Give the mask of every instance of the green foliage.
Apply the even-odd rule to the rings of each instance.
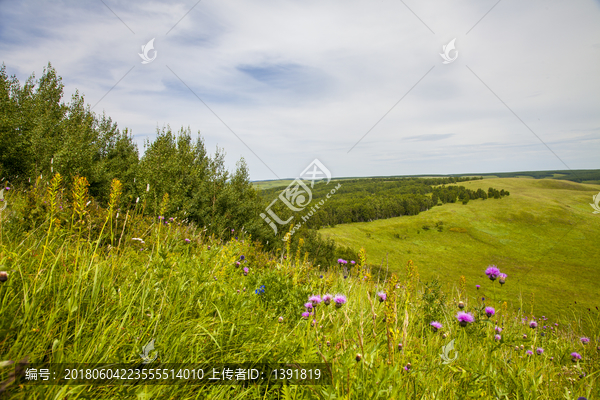
[[[45,220],[32,232],[19,228],[28,206],[27,193],[17,189],[8,193],[9,212],[0,214],[0,270],[8,272],[8,279],[0,287],[0,359],[51,363],[64,362],[139,365],[141,349],[153,338],[160,362],[199,363],[255,362],[288,363],[326,362],[333,375],[332,384],[323,386],[187,385],[71,385],[67,393],[76,398],[168,398],[253,399],[276,398],[318,399],[343,398],[375,399],[504,398],[568,398],[597,395],[600,354],[595,351],[596,337],[586,346],[579,340],[585,320],[592,333],[600,330],[600,313],[576,309],[569,318],[578,322],[564,327],[561,320],[540,318],[549,326],[561,321],[557,328],[533,330],[526,325],[523,311],[499,310],[491,319],[480,314],[483,304],[478,294],[465,296],[466,310],[474,314],[475,322],[463,329],[454,318],[457,311],[438,281],[421,284],[416,265],[408,261],[406,274],[375,280],[352,274],[345,279],[339,269],[320,270],[310,263],[270,261],[274,256],[246,240],[222,240],[188,224],[166,220],[160,223],[135,209],[115,221],[113,230],[93,229],[93,225],[109,220],[112,210],[84,204],[86,182],[75,179],[71,199],[62,194],[58,177],[48,192],[54,203],[46,212],[67,220],[88,214],[82,226]],[[13,367],[2,366],[0,371],[5,397],[15,399],[60,398],[65,396],[66,385],[40,386],[8,379]],[[319,304],[314,315],[305,320],[300,315],[310,294],[346,294],[348,301],[340,308]],[[457,358],[451,364],[443,364],[439,353],[453,339]],[[373,301],[382,287],[388,295],[386,302]],[[435,333],[428,324],[435,318],[444,327]],[[502,340],[494,341],[495,325],[502,326]],[[584,358],[573,363],[569,354],[577,350]],[[545,349],[543,355],[526,355],[525,350]],[[120,187],[114,182],[112,196],[115,205]],[[366,267],[366,253],[362,249],[359,264]],[[81,230],[89,235],[86,240],[78,240]],[[482,290],[493,292],[491,281]],[[247,277],[242,272],[243,266],[250,268]],[[518,279],[515,273],[505,286]],[[253,291],[264,285],[264,293]],[[160,253],[151,251],[160,244]],[[245,256],[240,266],[235,263]]]

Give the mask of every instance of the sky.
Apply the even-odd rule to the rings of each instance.
[[[242,156],[248,164],[252,181],[296,177],[316,158],[336,177],[477,173],[600,168],[600,1],[504,0],[452,1],[381,0],[365,1],[343,0],[214,1],[19,1],[0,0],[0,62],[23,83],[33,72],[38,78],[49,61],[63,79],[66,102],[77,89],[96,113],[109,115],[121,129],[129,127],[142,153],[145,140],[153,140],[158,128],[168,125],[175,131],[187,127],[204,138],[209,153],[224,147],[228,169],[232,170]],[[153,49],[146,52],[147,64],[139,54],[153,38]],[[455,49],[442,49],[453,40]]]

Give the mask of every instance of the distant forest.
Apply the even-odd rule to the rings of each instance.
[[[312,200],[306,209],[295,214],[280,200],[273,205],[272,210],[284,221],[294,216],[293,222],[312,229],[334,226],[341,223],[362,222],[417,214],[440,204],[460,202],[467,204],[470,200],[494,198],[498,199],[511,193],[490,187],[487,192],[481,189],[475,191],[453,184],[482,178],[470,177],[448,178],[380,178],[333,181],[328,184],[317,182],[311,190]],[[280,187],[265,190],[261,193],[265,200],[276,198],[285,189]],[[333,196],[326,198],[327,195],[338,183],[342,184]],[[319,207],[314,207],[322,203]]]
[[[510,178],[527,176],[536,179],[548,179],[546,178],[572,181],[579,183],[585,183],[600,184],[600,169],[591,169],[589,170],[561,170],[539,171],[526,171],[516,172],[494,173],[451,174],[447,175],[412,175],[388,177],[371,177],[374,178],[383,178],[387,179],[394,178],[422,178],[426,177],[445,178],[451,177],[456,178],[473,177],[471,176],[484,177]],[[350,179],[359,179],[357,178],[347,178]]]

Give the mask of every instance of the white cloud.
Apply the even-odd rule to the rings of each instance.
[[[600,78],[596,72],[600,54],[599,2],[534,1],[525,3],[502,0],[475,26],[497,1],[406,3],[423,23],[401,2],[386,0],[375,2],[341,1],[221,2],[206,0],[181,3],[136,1],[124,3],[104,0],[117,17],[101,2],[5,2],[0,9],[0,60],[23,82],[34,70],[38,77],[49,60],[65,82],[66,99],[78,88],[89,104],[96,104],[119,79],[124,78],[93,110],[109,114],[122,128],[130,127],[140,144],[160,126],[168,124],[174,129],[190,126],[193,132],[201,131],[210,149],[218,145],[225,148],[230,169],[242,155],[248,161],[253,180],[275,178],[261,160],[280,177],[294,177],[317,157],[337,176],[354,176],[476,172],[566,168],[511,111],[515,112],[571,169],[596,168],[600,145],[600,117],[598,99]],[[442,46],[455,37],[459,55],[455,63],[442,65]],[[155,37],[156,61],[141,65],[141,46]],[[423,78],[352,151],[347,151],[422,78]],[[223,121],[249,146],[256,156],[224,125]],[[210,106],[212,113],[186,86]]]

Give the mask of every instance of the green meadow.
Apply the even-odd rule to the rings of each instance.
[[[303,249],[268,252],[241,228],[221,237],[167,214],[156,217],[144,215],[145,199],[120,212],[121,182],[113,179],[107,208],[89,198],[83,177],[73,185],[63,184],[57,173],[47,185],[39,179],[32,188],[13,188],[4,195],[7,205],[0,217],[0,397],[12,399],[286,399],[380,399],[384,400],[485,399],[522,400],[598,398],[600,366],[599,312],[573,308],[570,323],[541,315],[543,308],[561,303],[552,299],[551,289],[567,303],[574,299],[593,304],[594,232],[598,231],[598,220],[584,204],[596,188],[572,183],[511,179],[493,183],[512,192],[508,198],[486,200],[487,209],[476,203],[444,205],[416,216],[337,227],[327,233],[348,234],[348,243],[363,246],[348,273],[341,264],[314,266]],[[267,379],[234,378],[235,384],[216,385],[208,380],[223,363],[237,363],[236,371],[257,368],[262,363],[285,368],[286,374],[264,370]],[[484,267],[493,262],[509,275],[505,285],[483,277]],[[56,385],[33,384],[32,371],[50,370]],[[537,293],[520,310],[511,308],[520,294]],[[24,221],[35,211],[40,223],[29,230]],[[442,231],[422,228],[443,220]],[[384,275],[371,265],[382,263],[390,268]],[[96,367],[112,370],[110,378],[102,378]],[[68,373],[58,363],[69,363]],[[455,285],[448,291],[440,283]],[[478,180],[469,185],[492,183]],[[226,373],[215,375],[223,382]],[[427,281],[437,275],[439,283]],[[527,275],[527,266],[537,267]]]
[[[320,230],[323,237],[335,239],[335,243],[357,249],[364,247],[370,256],[369,262],[396,273],[410,259],[418,266],[423,280],[439,279],[449,290],[458,283],[458,277],[465,276],[469,293],[476,295],[475,285],[484,283],[483,269],[492,263],[508,275],[507,282],[495,295],[496,301],[506,301],[518,310],[521,298],[528,306],[533,295],[536,314],[569,317],[571,307],[586,311],[600,305],[600,293],[598,286],[600,215],[591,213],[592,196],[600,191],[600,185],[583,184],[551,179],[496,178],[463,182],[459,184],[473,190],[491,187],[508,190],[511,195],[500,199],[473,200],[464,205],[458,202],[438,206],[414,216],[406,216],[363,223],[340,224],[335,227]],[[483,296],[494,297],[493,293],[482,291]]]

